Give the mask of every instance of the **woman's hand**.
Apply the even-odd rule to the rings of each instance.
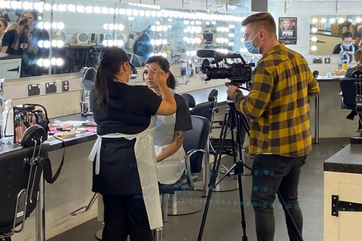
[[[164,72],[162,69],[156,69],[154,78],[154,82],[157,86],[161,86],[166,85],[166,82],[169,74]]]

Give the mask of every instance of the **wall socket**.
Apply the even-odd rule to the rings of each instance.
[[[62,81],[62,91],[64,92],[65,91],[69,91],[69,82],[67,79],[66,81]]]
[[[29,84],[28,87],[28,96],[39,95],[40,93],[40,84]]]
[[[45,85],[46,94],[52,93],[56,93],[57,89],[57,85],[56,81],[52,82],[47,82]]]

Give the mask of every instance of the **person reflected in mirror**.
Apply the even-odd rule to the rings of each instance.
[[[46,30],[37,28],[36,23],[37,25],[38,19],[38,13],[34,10],[29,10],[31,11],[26,11],[21,14],[20,19],[27,19],[27,25],[29,29],[24,31],[25,38],[25,42],[23,45],[22,60],[21,77],[36,76],[40,75],[48,72],[44,68],[37,65],[37,60],[41,58],[48,58],[49,51],[48,49],[38,45],[40,40],[49,40],[49,34]]]
[[[166,116],[162,116],[158,115],[154,135],[154,141],[156,154],[158,177],[158,181],[163,184],[172,184],[177,182],[183,174],[185,170],[185,162],[184,164],[185,152],[183,146],[185,131],[192,129],[191,115],[186,100],[181,96],[175,93],[176,81],[175,77],[170,71],[170,65],[167,59],[161,56],[151,56],[145,62],[145,66],[143,74],[143,77],[148,87],[158,95],[162,94],[155,80],[155,71],[160,70],[164,71],[167,76],[167,85],[172,93],[176,102],[177,109],[175,114]]]
[[[357,65],[351,68],[348,68],[346,72],[345,77],[350,77],[354,78],[356,76],[353,76],[354,72],[357,70],[358,70],[362,72],[362,49],[358,50],[357,50],[354,56],[354,60],[357,62]],[[351,110],[350,114],[346,116],[346,118],[352,121],[353,121],[357,113],[355,109],[354,109],[352,110]],[[358,131],[359,130],[361,129],[361,122],[359,121]]]
[[[95,83],[90,92],[90,106],[93,112],[93,117],[97,125],[97,132],[98,138],[89,157],[94,163],[93,168],[93,182],[92,191],[102,194],[104,205],[104,227],[102,235],[102,241],[126,240],[129,234],[132,241],[152,241],[151,225],[162,225],[162,218],[159,197],[159,193],[156,172],[156,164],[153,140],[153,129],[155,125],[155,115],[170,115],[176,112],[176,104],[174,98],[166,85],[167,75],[163,70],[157,69],[154,78],[160,89],[161,97],[156,94],[146,86],[133,86],[129,84],[132,73],[132,69],[129,58],[123,49],[114,46],[103,48],[100,53]]]
[[[342,33],[341,39],[342,37],[342,41],[341,43],[336,45],[333,50],[332,53],[333,54],[342,54],[343,52],[347,52],[353,55],[358,49],[358,46],[352,44],[352,38],[353,36],[351,32],[349,31],[345,31],[347,32]]]
[[[274,241],[275,226],[274,205],[276,194],[278,190],[287,205],[282,207],[285,211],[287,228],[290,241],[299,240],[297,230],[293,225],[286,212],[287,207],[298,229],[302,234],[303,218],[298,199],[298,188],[302,166],[306,163],[306,159],[312,148],[312,141],[310,123],[309,99],[319,93],[319,85],[309,67],[306,59],[300,54],[288,48],[283,44],[279,43],[276,36],[277,28],[273,16],[269,13],[265,12],[252,15],[243,20],[242,24],[245,28],[245,46],[250,53],[263,55],[254,70],[252,77],[252,84],[249,94],[245,97],[236,85],[228,85],[228,96],[234,103],[237,110],[250,119],[250,135],[249,154],[255,157],[252,168],[252,190],[251,201],[254,209],[257,238],[258,241]]]
[[[357,32],[355,40],[355,45],[359,47],[359,48],[362,37],[362,25],[359,25],[357,28]]]
[[[0,51],[2,47],[2,41],[5,34],[5,32],[8,26],[8,22],[3,18],[0,17]]]
[[[21,55],[23,51],[24,43],[26,46],[25,37],[25,32],[29,29],[27,25],[27,19],[23,19],[21,20],[9,27],[8,31],[5,33],[1,50],[2,53],[5,53],[15,55]]]

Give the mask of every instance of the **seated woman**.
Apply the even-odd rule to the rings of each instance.
[[[357,63],[358,64],[354,67],[347,69],[345,76],[346,77],[354,77],[353,75],[354,71],[358,70],[362,71],[362,49],[359,50],[358,49],[354,55],[354,59]],[[350,114],[346,116],[346,118],[353,121],[354,119],[357,114],[356,110],[352,110]],[[359,126],[358,130],[362,129],[361,128],[361,123],[359,120]]]
[[[179,180],[184,172],[185,168],[184,158],[185,152],[182,145],[183,145],[184,135],[186,130],[192,129],[191,115],[190,114],[188,105],[185,99],[172,91],[176,102],[177,109],[175,114],[167,116],[157,116],[156,128],[154,134],[154,139],[157,164],[158,181],[163,184],[172,184]],[[161,69],[168,75],[167,82],[167,86],[173,90],[175,89],[176,81],[174,76],[170,71],[170,65],[167,59],[161,56],[154,56],[146,59],[143,77],[146,82],[147,86],[159,95],[161,94],[160,90],[154,79],[154,74],[156,70]]]

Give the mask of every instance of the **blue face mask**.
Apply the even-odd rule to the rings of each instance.
[[[244,44],[248,51],[253,54],[260,54],[260,44],[258,47],[254,47],[253,42],[254,39],[258,36],[260,32],[251,40],[245,41]]]
[[[343,46],[344,47],[349,49],[351,47],[352,43],[349,44],[343,43],[342,42]]]

